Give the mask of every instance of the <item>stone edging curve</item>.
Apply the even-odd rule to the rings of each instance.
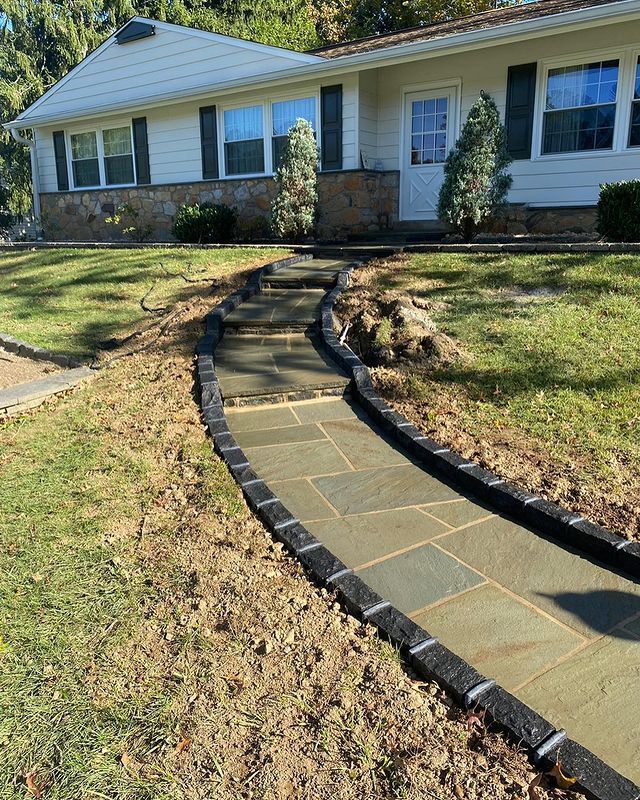
[[[595,800],[640,800],[640,788],[621,775],[504,689],[478,672],[374,591],[303,526],[252,469],[247,458],[230,431],[225,417],[222,397],[214,366],[214,352],[224,333],[224,318],[243,302],[261,291],[263,277],[289,264],[312,259],[311,255],[301,255],[268,264],[253,273],[245,287],[233,293],[207,314],[205,334],[197,345],[197,374],[202,414],[217,453],[225,462],[241,488],[250,507],[277,540],[284,544],[319,584],[334,592],[348,611],[363,621],[372,623],[383,637],[390,641],[418,674],[441,685],[462,707],[483,710],[511,739],[524,746],[533,762],[548,769],[560,758],[566,772],[577,778],[577,786]],[[483,486],[485,490],[481,496],[508,512],[514,503],[526,510],[539,499],[521,492],[457,455],[422,436],[416,428],[386,405],[374,391],[367,368],[350,350],[340,343],[333,329],[333,305],[348,283],[351,268],[339,273],[335,288],[327,294],[322,305],[322,335],[328,353],[351,374],[357,398],[369,413],[407,449],[475,493]],[[573,529],[575,538],[584,536],[570,514],[571,525],[538,503],[526,521],[535,525],[547,511],[555,527],[563,525]],[[492,497],[501,485],[507,499],[502,506]],[[607,538],[614,535],[605,531],[604,543],[596,536],[600,549],[614,548]],[[616,553],[624,560],[623,550],[617,548]],[[588,527],[585,534],[594,536]]]
[[[7,351],[22,357],[37,361],[48,361],[57,365],[63,368],[77,368],[85,365],[81,362],[65,354],[53,352],[47,349],[26,342],[4,333],[0,332],[0,346]]]

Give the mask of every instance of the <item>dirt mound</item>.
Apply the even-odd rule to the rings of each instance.
[[[342,326],[349,324],[348,340],[351,347],[370,366],[382,366],[402,362],[419,362],[429,366],[446,365],[469,357],[464,348],[450,337],[439,331],[431,316],[432,312],[442,308],[444,304],[396,291],[374,292],[368,288],[358,286],[342,296],[336,308],[336,315]]]

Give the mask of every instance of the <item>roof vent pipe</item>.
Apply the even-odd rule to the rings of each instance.
[[[30,151],[32,182],[32,201],[33,211],[36,229],[36,239],[41,240],[45,237],[42,230],[41,219],[40,186],[39,173],[37,159],[35,141],[22,136],[17,129],[12,127],[9,131],[16,142],[29,147]]]

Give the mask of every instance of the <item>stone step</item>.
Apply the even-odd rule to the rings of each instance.
[[[276,329],[280,328],[303,329],[317,322],[320,316],[321,303],[325,293],[323,289],[285,289],[268,289],[246,301],[233,311],[224,321],[225,328],[257,328],[270,327]]]

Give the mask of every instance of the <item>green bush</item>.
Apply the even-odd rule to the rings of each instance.
[[[632,242],[640,242],[640,180],[630,180],[601,185],[599,199],[597,207],[597,229],[601,236],[613,241]]]
[[[0,185],[0,236],[4,237],[8,235],[9,230],[14,223],[13,215],[8,211],[9,193],[7,189]]]
[[[186,243],[197,243],[201,244],[229,242],[235,237],[238,215],[237,209],[224,204],[206,203],[182,206],[177,212],[172,230],[173,235],[180,241]]]
[[[277,195],[272,204],[271,226],[276,238],[299,241],[312,233],[316,221],[318,197],[317,188],[318,149],[313,131],[309,123],[299,118],[289,132],[283,154],[281,164],[276,173]]]
[[[486,93],[482,91],[470,110],[461,131],[460,137],[447,157],[444,168],[444,178],[438,201],[438,215],[441,220],[450,224],[468,241],[504,204],[513,179],[506,169],[512,161],[506,147],[506,136],[495,101]]]

